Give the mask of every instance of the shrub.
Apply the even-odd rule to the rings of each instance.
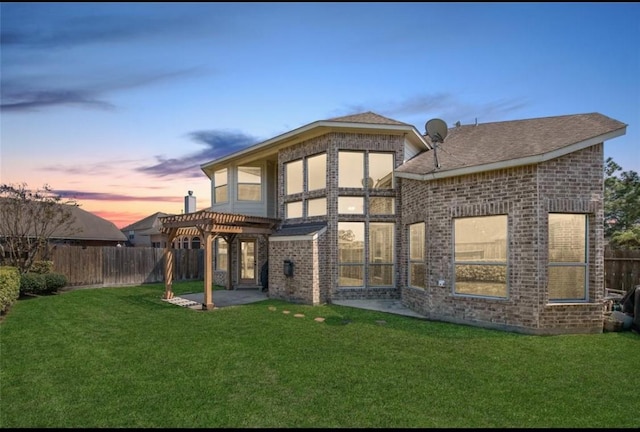
[[[35,261],[32,265],[30,270],[29,271],[34,273],[43,274],[51,273],[53,270],[53,261]]]
[[[46,289],[45,290],[46,293],[52,293],[57,291],[67,285],[67,279],[65,275],[58,273],[48,273],[43,275],[44,276]]]
[[[20,274],[18,269],[14,267],[0,267],[0,314],[4,314],[17,300],[20,294]]]
[[[46,289],[46,283],[44,275],[38,273],[28,272],[22,274],[20,278],[20,295],[29,294],[39,294],[43,293]]]

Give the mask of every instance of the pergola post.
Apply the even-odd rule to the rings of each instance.
[[[226,290],[232,290],[232,256],[233,258],[232,249],[232,244],[236,236],[237,235],[231,234],[227,236],[226,235],[225,239],[227,243],[227,273]]]
[[[212,298],[213,273],[212,268],[213,255],[212,248],[213,239],[217,236],[210,232],[204,231],[203,233],[205,249],[204,250],[204,297],[203,310],[211,310],[215,307]]]
[[[167,241],[164,253],[164,270],[165,288],[165,292],[163,296],[164,299],[172,299],[174,296],[172,289],[173,272],[174,264],[174,255],[172,247],[173,240],[175,239],[177,232],[177,228],[172,228],[167,236]]]

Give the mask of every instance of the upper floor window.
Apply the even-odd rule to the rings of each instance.
[[[587,297],[587,217],[583,214],[549,214],[548,219],[549,246],[548,293],[550,301],[585,301]]]
[[[307,191],[317,190],[326,188],[326,154],[324,153],[307,158]]]
[[[323,189],[326,188],[326,153],[316,155],[312,156],[290,162],[284,164],[286,195],[289,195]]]
[[[362,152],[354,151],[339,151],[338,162],[338,186],[342,188],[394,189],[394,178],[393,174],[394,166],[394,157],[393,153]]]
[[[225,168],[214,172],[214,202],[217,203],[228,202],[228,170]]]
[[[454,220],[454,255],[455,277],[454,287],[456,294],[462,294],[493,297],[507,297],[507,216],[503,215],[491,216],[459,218]]]
[[[285,179],[286,195],[289,195],[303,192],[303,163],[302,159],[298,160],[287,163],[284,164],[285,174]]]
[[[238,169],[238,200],[245,201],[261,201],[261,167],[239,166]]]

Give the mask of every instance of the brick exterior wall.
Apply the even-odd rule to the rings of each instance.
[[[299,303],[318,305],[327,302],[329,297],[328,288],[328,279],[326,275],[326,254],[329,249],[326,244],[326,232],[313,239],[305,240],[269,241],[269,297]],[[294,264],[294,271],[293,276],[285,276],[284,271],[284,260],[291,260]]]
[[[278,217],[283,219],[285,224],[326,221],[327,229],[319,240],[317,253],[320,260],[316,262],[311,259],[316,246],[307,241],[296,241],[286,244],[279,242],[270,244],[269,285],[269,296],[294,301],[302,301],[315,304],[316,300],[322,303],[338,299],[365,299],[400,298],[400,284],[402,272],[396,264],[395,269],[395,285],[390,287],[342,288],[338,286],[338,221],[371,222],[395,222],[396,240],[400,234],[401,199],[397,178],[395,190],[379,190],[363,193],[363,189],[349,188],[338,190],[338,150],[366,150],[376,152],[392,152],[395,156],[395,167],[401,166],[404,155],[404,137],[400,135],[345,133],[332,132],[297,144],[280,151],[278,155]],[[327,168],[326,189],[285,196],[285,163],[323,152],[327,154]],[[367,200],[371,196],[390,197],[395,198],[395,215],[338,215],[338,195],[362,196]],[[286,281],[279,276],[283,273],[282,267],[285,256],[294,256],[306,265],[314,265],[314,272],[319,271],[319,288],[294,284],[292,288],[285,288],[297,276]],[[317,198],[327,197],[327,216],[306,217],[284,220],[285,208],[287,202]],[[306,273],[299,276],[299,280],[305,280],[308,285],[313,278]],[[400,244],[395,242],[396,263],[400,251]],[[296,272],[301,272],[300,265],[296,264]],[[297,249],[309,250],[303,253]]]
[[[428,181],[402,179],[401,189],[403,205],[399,263],[407,263],[408,224],[425,221],[427,289],[423,290],[406,286],[406,266],[402,264],[402,301],[408,307],[433,319],[536,334],[579,333],[600,333],[603,327],[603,307],[601,302],[604,290],[603,226],[603,144],[594,146],[541,164]],[[453,262],[453,219],[462,216],[507,215],[508,219],[508,295],[506,299],[472,297],[452,294]],[[547,291],[548,237],[548,212],[582,213],[588,216],[588,303],[549,303]],[[445,280],[445,287],[438,286],[438,280]]]

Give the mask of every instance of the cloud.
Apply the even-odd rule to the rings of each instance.
[[[423,94],[415,95],[402,100],[382,102],[376,102],[366,105],[347,105],[346,111],[352,114],[371,110],[385,116],[409,123],[417,119],[425,122],[429,119],[435,117],[441,118],[448,122],[452,123],[459,120],[470,123],[477,118],[485,121],[493,121],[502,119],[510,113],[521,109],[527,106],[528,102],[521,98],[512,98],[502,99],[480,103],[469,103],[450,93],[442,92],[443,93]],[[418,130],[422,128],[424,124],[420,124]]]
[[[239,132],[235,132],[215,130],[209,131],[197,131],[189,133],[188,137],[194,141],[205,146],[202,150],[181,157],[173,158],[167,158],[163,156],[156,156],[157,163],[153,165],[136,168],[136,171],[158,177],[163,177],[171,175],[177,175],[183,177],[197,178],[203,176],[199,165],[243,149],[258,142],[256,138]]]
[[[59,172],[72,175],[89,175],[93,176],[100,175],[108,175],[112,177],[125,176],[125,172],[118,175],[114,174],[122,170],[122,167],[135,163],[139,163],[139,160],[129,160],[123,159],[121,160],[114,160],[101,162],[90,164],[85,163],[73,165],[49,165],[41,166],[40,169],[44,171]]]
[[[36,5],[14,6],[6,11],[3,4],[3,13],[8,16],[3,22],[0,42],[3,48],[52,49],[60,49],[95,43],[130,42],[143,38],[155,36],[168,37],[172,35],[188,33],[198,28],[197,23],[203,23],[205,19],[197,14],[173,14],[160,17],[149,13],[139,14],[131,13],[127,15],[121,13],[83,14],[73,16],[65,15],[69,10],[50,11],[50,15],[45,19],[38,15],[46,14],[47,5]],[[11,28],[12,24],[21,28]]]
[[[66,199],[81,200],[106,201],[112,201],[139,202],[143,201],[148,202],[154,202],[158,201],[167,202],[182,202],[184,197],[168,196],[139,196],[120,194],[97,192],[89,192],[77,190],[53,190],[53,192]]]
[[[6,112],[21,112],[56,106],[64,106],[73,105],[91,108],[106,109],[111,110],[116,106],[106,100],[106,94],[122,90],[146,86],[161,82],[199,74],[204,71],[198,67],[187,69],[139,74],[135,75],[120,76],[105,82],[96,82],[88,84],[79,84],[73,87],[66,84],[63,88],[58,88],[49,82],[57,80],[52,76],[33,77],[27,80],[3,80],[0,89],[1,101],[0,110]]]

